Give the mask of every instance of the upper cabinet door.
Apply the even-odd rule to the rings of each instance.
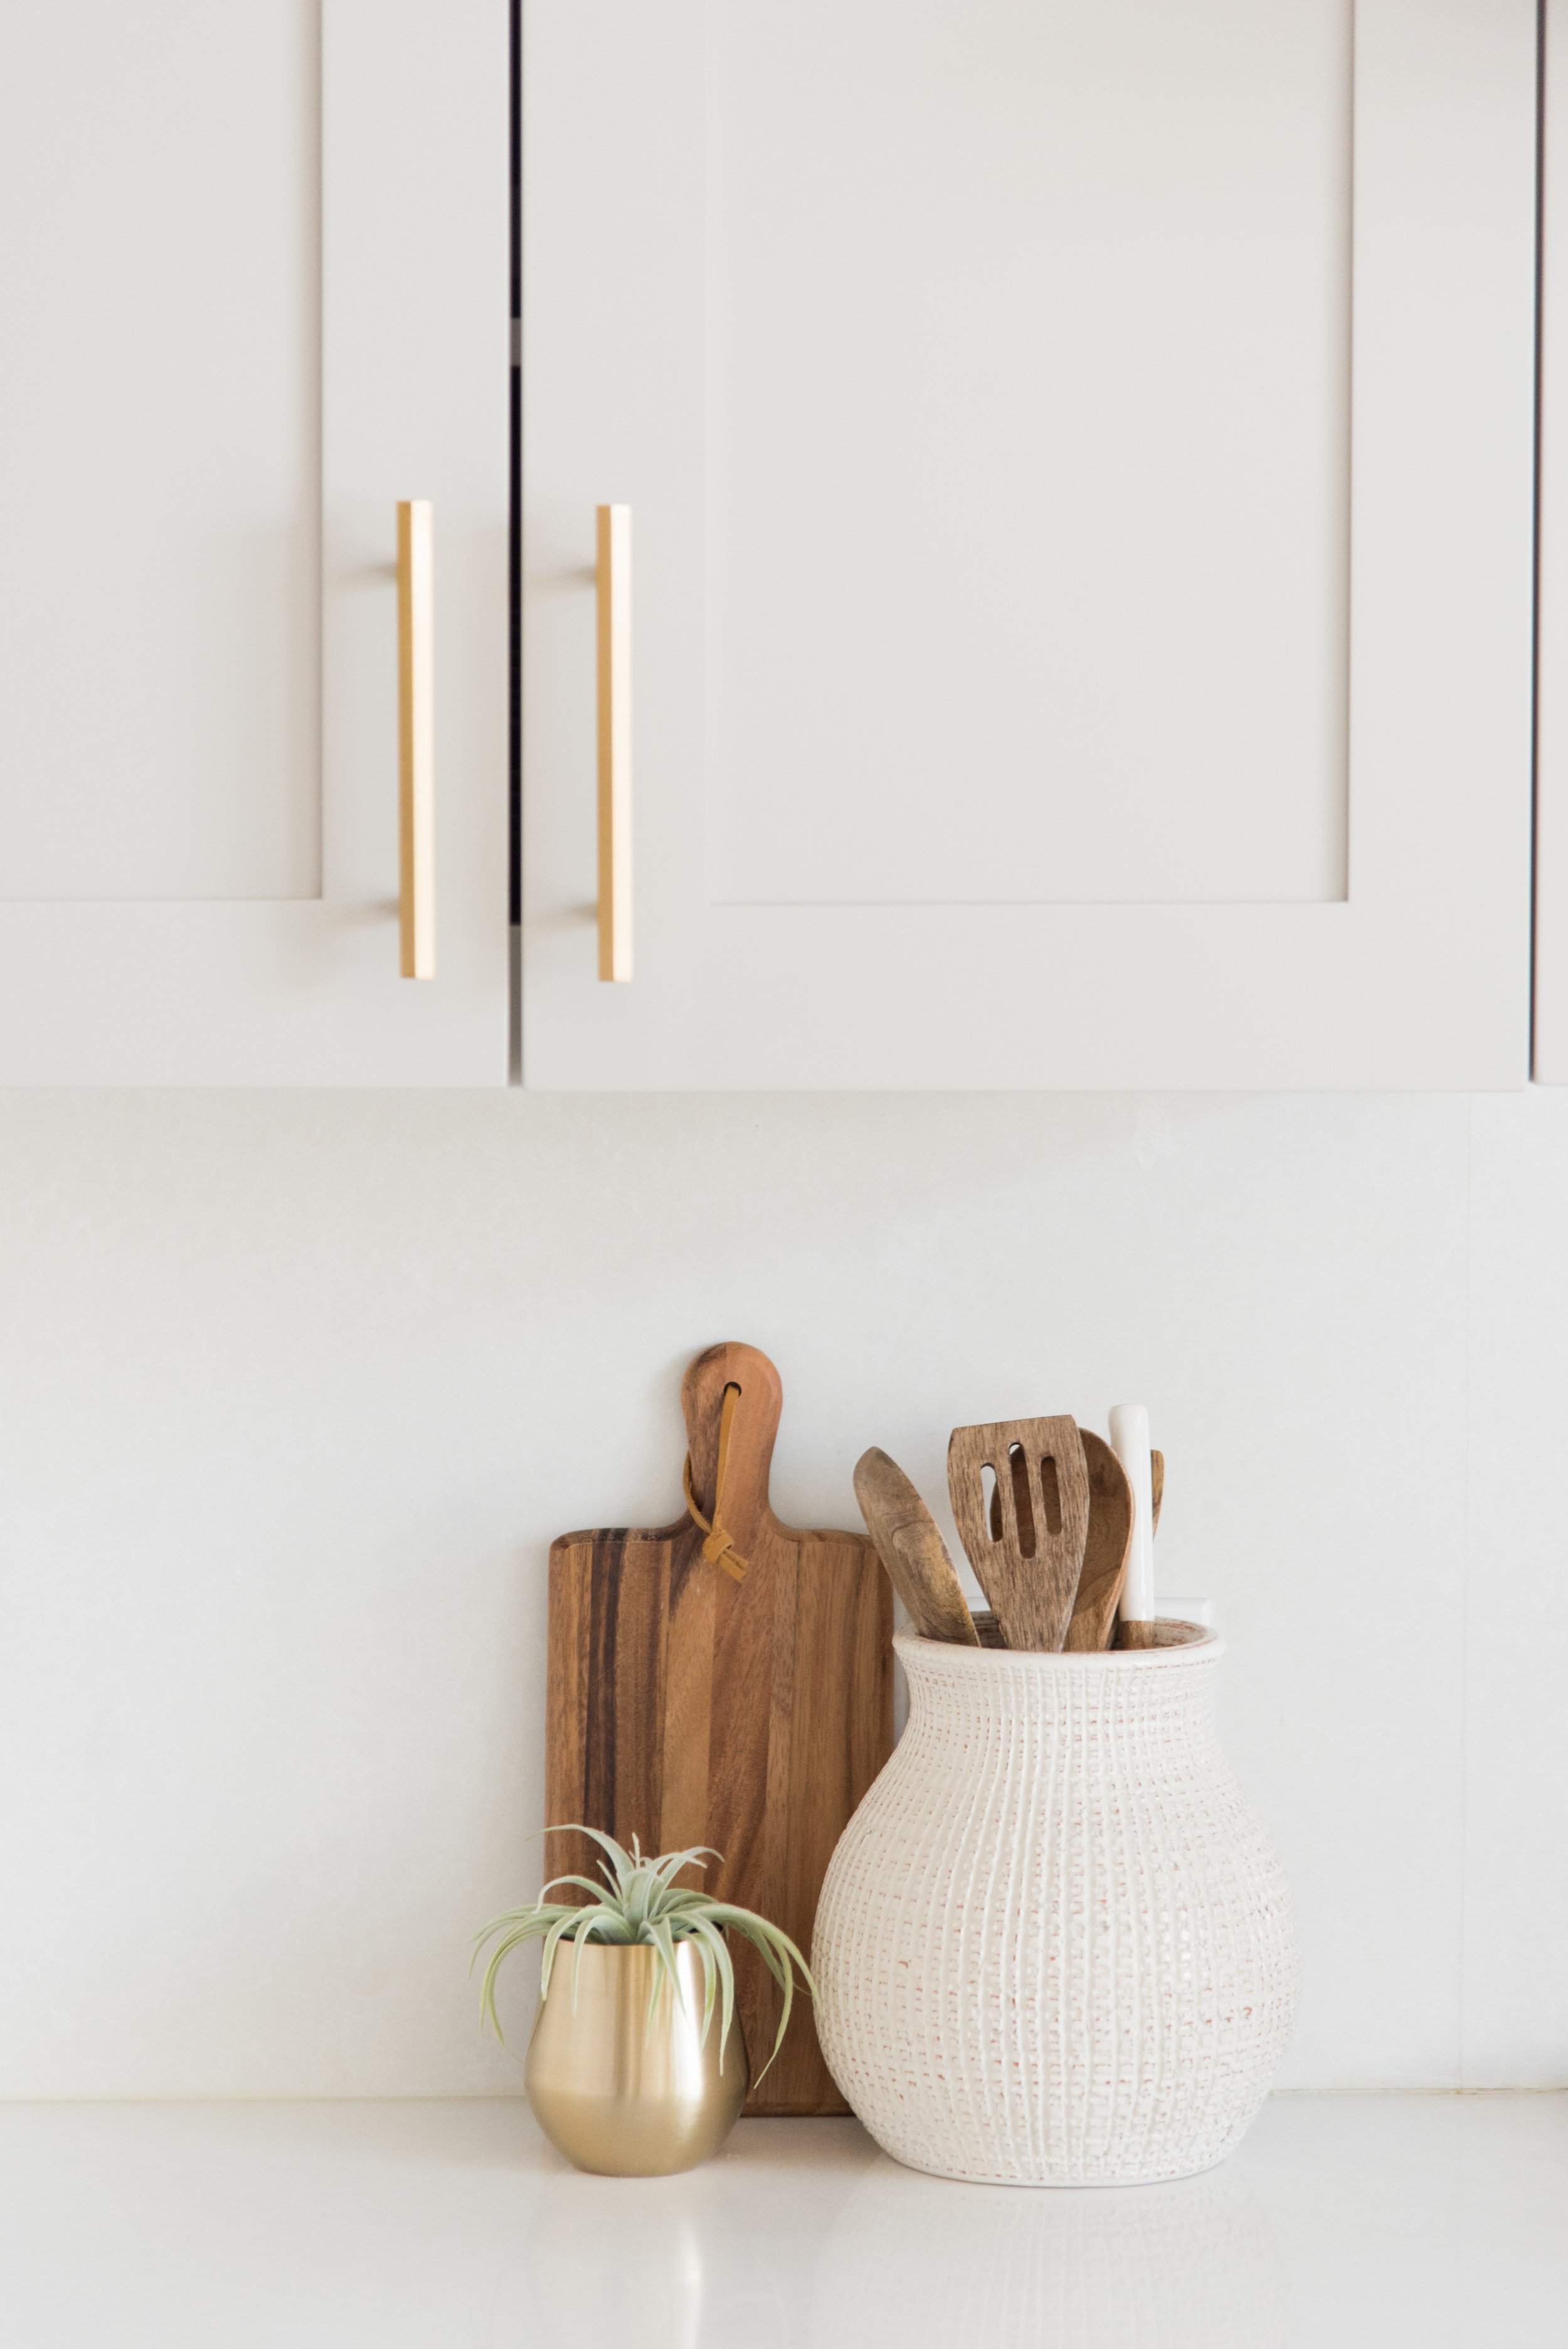
[[[524,1081],[537,1087],[1501,1087],[1527,1076],[1532,718],[1536,19],[1533,0],[524,0]],[[631,586],[605,602],[630,631],[631,981],[604,981],[597,955],[595,508],[629,507]]]
[[[506,1081],[507,8],[503,0],[8,0],[0,14],[0,301],[5,319],[0,485],[0,1082],[474,1084]],[[422,499],[433,506],[435,978],[400,976],[397,503]]]

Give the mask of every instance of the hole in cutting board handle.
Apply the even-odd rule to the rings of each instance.
[[[697,1503],[708,1510],[710,1525],[723,1509],[727,1485],[731,1471],[730,1455],[738,1431],[743,1392],[739,1380],[727,1379],[719,1393],[716,1426],[717,1435],[716,1449],[712,1458],[712,1487],[710,1495],[696,1494]],[[688,1413],[688,1472],[696,1486],[699,1444],[696,1430]],[[706,1451],[708,1428],[705,1425],[699,1449]],[[728,1443],[725,1442],[727,1416],[728,1421]]]

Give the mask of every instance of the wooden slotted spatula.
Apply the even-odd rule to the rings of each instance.
[[[1158,1533],[1161,1509],[1164,1475],[1163,1455],[1157,1448],[1150,1451],[1152,1513],[1152,1530]],[[999,1488],[992,1492],[989,1518],[990,1531],[994,1539],[999,1537],[1001,1527]]]
[[[1069,1651],[1096,1651],[1109,1648],[1115,1633],[1119,1603],[1131,1546],[1134,1499],[1128,1476],[1111,1446],[1091,1431],[1080,1431],[1088,1480],[1088,1527],[1084,1559],[1065,1644]]]
[[[975,1623],[939,1528],[916,1487],[886,1453],[874,1446],[864,1453],[855,1467],[853,1480],[857,1499],[887,1574],[922,1638],[978,1647],[980,1643]]]
[[[1064,1416],[954,1429],[949,1443],[948,1471],[952,1506],[965,1548],[1010,1649],[1060,1651],[1073,1611],[1089,1528],[1089,1485],[1084,1447],[1074,1420]],[[987,1467],[995,1476],[1000,1523],[993,1534],[984,1484]]]

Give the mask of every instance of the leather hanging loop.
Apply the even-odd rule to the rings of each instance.
[[[725,1387],[721,1409],[718,1450],[712,1519],[702,1515],[694,1490],[692,1464],[689,1450],[683,1469],[683,1485],[690,1516],[706,1536],[701,1553],[706,1560],[717,1565],[738,1584],[744,1580],[749,1562],[736,1549],[733,1537],[723,1526],[722,1509],[735,1412],[741,1390],[732,1382]]]

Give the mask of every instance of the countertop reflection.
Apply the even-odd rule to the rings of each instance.
[[[911,2349],[973,2341],[995,2349],[1045,2344],[1077,2349],[1262,2349],[1332,2340],[1336,2349],[1398,2337],[1434,2344],[1553,2337],[1568,2302],[1568,2096],[1424,2096],[1288,2098],[1273,2101],[1232,2161],[1198,2178],[1155,2188],[1057,2190],[969,2186],[917,2176],[881,2155],[853,2123],[743,2123],[725,2156],[704,2170],[649,2187],[575,2178],[543,2154],[529,2196],[529,2230],[498,2304],[496,2343],[521,2349],[539,2324],[578,2323],[591,2338],[638,2308],[640,2349],[711,2349],[740,2339],[751,2349]]]
[[[234,2349],[533,2349],[555,2340],[626,2339],[655,2349],[1347,2349],[1563,2339],[1568,2297],[1568,2095],[1277,2098],[1228,2164],[1198,2178],[1159,2188],[1061,2190],[963,2186],[900,2169],[851,2121],[742,2122],[720,2158],[680,2178],[592,2179],[569,2169],[544,2144],[521,2102],[240,2106],[0,2106],[0,2338],[47,2349],[112,2341],[115,2349],[171,2349],[217,2339]]]
[[[521,2347],[537,2324],[582,2327],[582,2338],[604,2338],[637,2306],[639,2349],[706,2349],[741,2339],[752,2349],[865,2349],[865,2344],[984,2342],[988,2349],[1047,2343],[1121,2349],[1268,2349],[1291,2340],[1288,2279],[1256,2192],[1235,2166],[1163,2188],[1055,2190],[961,2185],[913,2174],[873,2149],[856,2127],[786,2122],[750,2125],[727,2158],[650,2193],[560,2174],[541,2178],[501,2341]]]

